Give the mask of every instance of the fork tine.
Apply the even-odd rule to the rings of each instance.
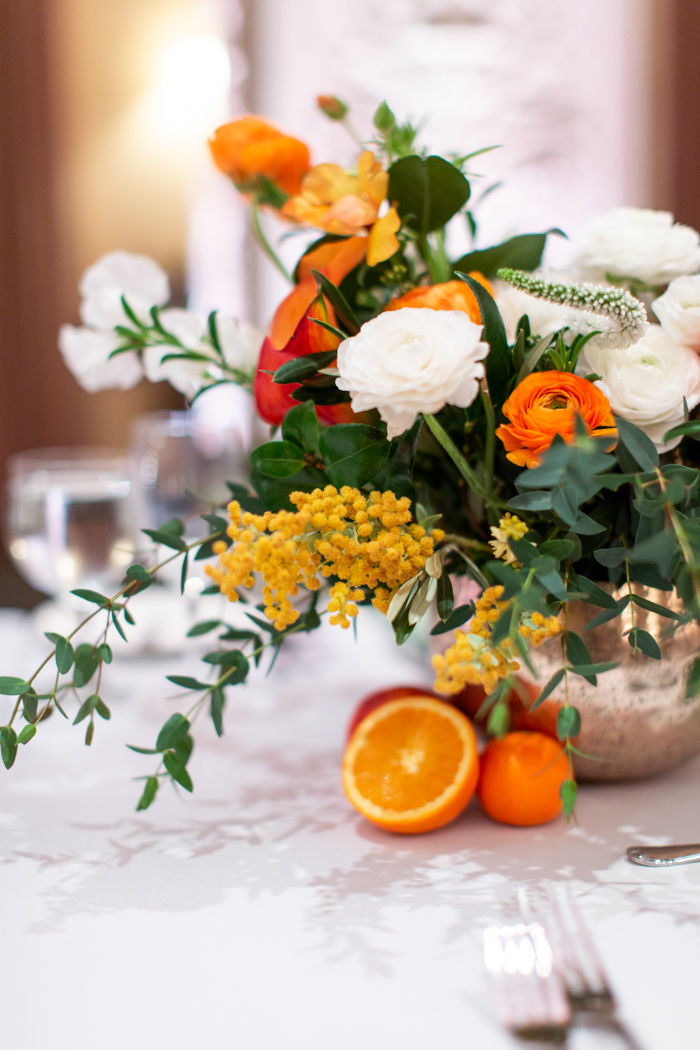
[[[546,890],[549,901],[553,937],[556,942],[564,979],[571,998],[579,1000],[594,1000],[609,1001],[613,1006],[613,1000],[600,957],[568,885],[556,885],[548,882]]]

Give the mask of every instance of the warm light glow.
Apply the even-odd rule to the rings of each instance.
[[[194,124],[207,135],[220,118],[225,108],[231,81],[231,65],[228,51],[222,40],[211,34],[196,34],[179,39],[166,50],[160,61],[156,90],[158,109],[162,118],[166,120],[175,128],[194,131]]]

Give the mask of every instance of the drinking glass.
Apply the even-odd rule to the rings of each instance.
[[[68,607],[78,607],[80,601],[71,597],[70,590],[89,587],[103,593],[119,584],[135,553],[135,528],[132,497],[131,463],[128,454],[101,448],[42,448],[19,453],[8,460],[8,490],[7,543],[9,551],[19,571],[35,589],[53,596]]]

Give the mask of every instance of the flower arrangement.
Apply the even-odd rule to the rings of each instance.
[[[261,213],[269,210],[296,230],[313,231],[264,339],[231,319],[168,308],[167,278],[153,261],[115,252],[87,271],[81,286],[83,328],[63,327],[59,342],[67,364],[87,390],[166,378],[191,399],[218,382],[235,382],[251,389],[258,413],[272,428],[271,439],[251,453],[250,487],[232,485],[232,503],[203,516],[209,533],[187,545],[177,519],[147,535],[174,560],[197,550],[216,589],[235,603],[261,578],[262,599],[247,631],[214,621],[194,626],[191,635],[220,630],[216,646],[204,658],[212,679],[169,678],[193,699],[165,723],[153,747],[137,749],[157,759],[137,808],[150,806],[164,778],[190,789],[191,713],[206,703],[219,734],[227,693],[269,649],[275,654],[290,634],[317,628],[324,614],[343,629],[369,601],[390,620],[399,645],[434,608],[434,634],[451,634],[451,645],[434,657],[435,691],[449,697],[472,685],[482,687],[490,732],[502,735],[508,726],[508,701],[523,665],[535,676],[531,647],[560,645],[561,663],[531,706],[564,689],[555,727],[569,770],[560,792],[568,816],[576,798],[572,765],[581,718],[567,697],[570,675],[592,682],[615,664],[593,662],[583,636],[567,627],[567,605],[580,598],[599,609],[588,628],[633,612],[627,639],[640,660],[661,658],[657,640],[634,622],[635,607],[666,617],[669,633],[700,616],[700,418],[700,236],[665,213],[618,207],[595,221],[570,274],[541,272],[547,233],[527,234],[451,259],[446,248],[446,224],[462,221],[476,234],[469,168],[478,152],[456,157],[433,156],[416,145],[417,131],[382,103],[353,168],[310,163],[308,147],[255,115],[219,127],[210,143],[214,161],[249,202],[253,230],[267,254],[286,272],[264,233]],[[1,678],[0,690],[17,700],[0,737],[5,766],[34,735],[44,711],[76,693],[90,744],[96,716],[110,715],[92,682],[112,656],[106,639],[110,625],[123,635],[132,597],[154,582],[163,562],[131,564],[116,596],[79,591],[107,621],[100,644],[73,646],[73,636],[52,638],[55,685],[38,692],[33,678]],[[482,589],[478,599],[455,607],[453,582],[466,573]],[[635,582],[678,595],[679,612],[637,594]],[[330,95],[318,100],[328,117],[350,126],[347,106]],[[688,696],[700,691],[700,658],[688,679]]]

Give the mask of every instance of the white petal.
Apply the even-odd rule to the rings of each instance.
[[[120,354],[110,359],[109,354],[119,346],[119,338],[111,333],[100,332],[65,324],[59,330],[59,348],[67,366],[81,386],[89,392],[115,388],[128,389],[136,385],[143,376],[143,370],[138,355],[131,351]]]

